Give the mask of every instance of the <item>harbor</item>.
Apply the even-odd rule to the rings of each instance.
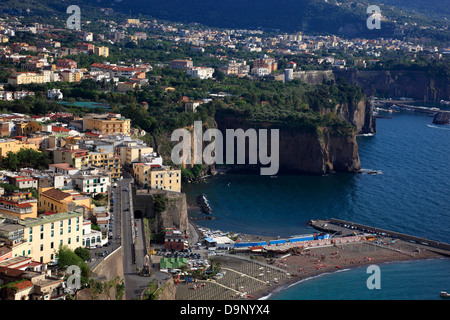
[[[308,224],[318,231],[307,235],[292,236],[285,239],[237,234],[199,227],[199,247],[211,260],[212,264],[219,265],[220,269],[213,278],[203,279],[199,278],[194,281],[177,283],[176,299],[181,300],[232,300],[239,299],[250,300],[267,298],[272,292],[296,282],[325,273],[330,273],[360,266],[399,261],[450,257],[450,245],[396,232],[337,219],[311,220]],[[229,242],[223,239],[235,234],[235,240]],[[220,245],[220,241],[228,245]]]

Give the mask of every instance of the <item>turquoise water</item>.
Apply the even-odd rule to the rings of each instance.
[[[439,295],[441,291],[450,292],[450,259],[442,259],[438,260],[430,260],[399,262],[383,264],[377,264],[380,269],[380,289],[368,289],[366,283],[369,276],[366,266],[330,274],[326,274],[292,285],[288,289],[273,293],[268,299],[273,300],[383,300],[438,300],[442,299]]]
[[[216,220],[197,220],[197,225],[228,231],[275,236],[287,236],[314,232],[305,225],[308,220],[333,217],[440,241],[450,243],[450,172],[448,168],[450,161],[450,126],[432,126],[432,118],[426,115],[410,112],[401,112],[392,114],[392,119],[377,119],[377,135],[369,137],[357,137],[362,168],[378,170],[382,173],[377,175],[357,174],[333,174],[325,176],[280,176],[272,178],[266,176],[229,174],[210,177],[205,182],[182,187],[187,194],[188,202],[195,203],[195,195],[202,193],[207,194]],[[432,287],[428,296],[422,295],[422,299],[431,299],[441,290],[450,291],[449,271],[450,267],[449,259],[438,263],[432,262],[392,263],[385,267],[393,273],[393,280],[399,273],[420,272],[424,268],[430,268],[431,283],[446,284],[449,288]],[[325,281],[323,290],[330,291],[330,300],[335,295],[341,281],[352,282],[360,271],[366,280],[368,276],[363,269],[324,276],[285,290],[279,298],[300,299],[307,298],[300,288]],[[402,290],[392,290],[386,282],[380,298],[380,293],[368,292],[354,294],[348,290],[341,290],[339,299],[367,298],[372,299],[409,299],[414,297],[405,295]],[[325,298],[320,292],[315,297],[320,299]],[[202,216],[197,212],[191,212],[191,216]],[[420,291],[421,285],[417,282],[416,290]],[[386,271],[386,279],[392,274]]]
[[[61,101],[57,103],[67,106],[74,106],[88,108],[98,108],[111,109],[109,105],[107,104],[98,103],[94,102],[82,102],[76,101],[78,102],[71,102]]]

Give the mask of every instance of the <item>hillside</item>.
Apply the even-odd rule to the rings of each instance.
[[[200,23],[207,26],[221,28],[262,29],[266,31],[274,31],[291,32],[302,31],[308,33],[334,34],[352,37],[359,36],[370,38],[381,37],[395,37],[394,30],[407,24],[412,36],[417,36],[418,30],[425,36],[432,35],[437,32],[445,37],[444,41],[450,40],[448,28],[449,21],[444,19],[450,11],[449,2],[444,0],[433,0],[425,2],[420,0],[405,1],[399,0],[354,1],[350,0],[302,0],[298,1],[292,0],[243,0],[239,1],[229,0],[218,1],[202,0],[185,1],[181,0],[99,0],[95,1],[81,0],[41,0],[28,0],[24,1],[12,0],[5,0],[0,3],[0,12],[16,15],[37,15],[47,18],[55,13],[65,14],[65,10],[69,5],[76,4],[81,7],[83,19],[92,19],[100,14],[99,8],[113,8],[115,12],[128,17],[140,16],[144,18],[153,17],[158,19],[188,23]],[[366,26],[367,15],[366,10],[368,6],[374,4],[379,5],[383,16],[382,28],[378,30],[369,30]],[[417,29],[422,26],[428,26],[431,30]],[[439,29],[447,25],[447,30]]]

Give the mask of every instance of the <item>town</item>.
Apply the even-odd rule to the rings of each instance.
[[[240,96],[239,92],[216,90],[215,84],[227,78],[247,80],[253,83],[288,83],[294,81],[317,85],[335,82],[333,72],[348,70],[384,70],[399,55],[413,68],[447,61],[450,49],[424,38],[408,39],[349,39],[331,35],[315,36],[299,32],[291,34],[268,34],[260,30],[214,29],[197,24],[187,25],[135,18],[109,19],[113,12],[111,8],[102,8],[102,20],[81,22],[81,30],[68,30],[59,20],[57,24],[21,22],[20,17],[9,15],[0,18],[0,297],[5,300],[128,299],[156,299],[167,294],[169,298],[185,299],[206,299],[210,296],[219,299],[254,298],[250,293],[263,291],[306,271],[295,267],[299,259],[311,258],[321,246],[327,247],[321,254],[328,255],[327,264],[309,261],[310,273],[320,269],[331,270],[350,263],[351,257],[357,257],[355,264],[366,262],[368,254],[380,260],[435,256],[435,252],[402,243],[377,243],[375,237],[367,232],[332,238],[329,233],[319,232],[304,237],[276,240],[209,230],[195,226],[188,218],[186,200],[181,183],[199,170],[199,164],[173,163],[164,145],[153,140],[149,133],[161,134],[154,109],[161,105],[184,117],[194,117],[201,113],[201,106],[218,101],[225,104],[237,104],[254,98]],[[81,266],[82,288],[73,291],[65,282],[70,275],[65,272],[70,265]],[[188,124],[168,117],[173,128],[189,128]],[[266,99],[254,103],[267,106],[277,100],[268,94]],[[396,32],[400,37],[408,26],[400,26]],[[356,243],[358,250],[348,249],[347,243]],[[238,258],[231,257],[230,252],[244,253]],[[340,256],[339,265],[331,264],[332,259]],[[308,251],[300,255],[298,243]],[[199,86],[206,83],[210,90],[205,91]]]

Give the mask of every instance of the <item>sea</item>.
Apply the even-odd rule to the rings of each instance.
[[[214,220],[195,220],[199,226],[233,232],[278,237],[286,237],[316,232],[306,225],[310,219],[337,218],[434,240],[450,243],[450,126],[434,125],[430,115],[407,111],[381,114],[392,118],[376,120],[377,132],[374,136],[357,136],[362,173],[353,174],[338,173],[321,176],[295,175],[262,176],[258,175],[229,173],[212,176],[199,183],[183,185],[189,203],[195,204],[197,194],[205,194],[211,206]],[[332,299],[375,299],[417,299],[426,300],[439,299],[440,290],[450,292],[450,258],[386,263],[380,265],[381,289],[368,289],[366,281],[370,275],[364,267],[321,275],[278,290],[265,298],[277,300]],[[189,212],[191,217],[202,217],[202,213],[196,209]],[[367,174],[374,170],[378,174]]]

